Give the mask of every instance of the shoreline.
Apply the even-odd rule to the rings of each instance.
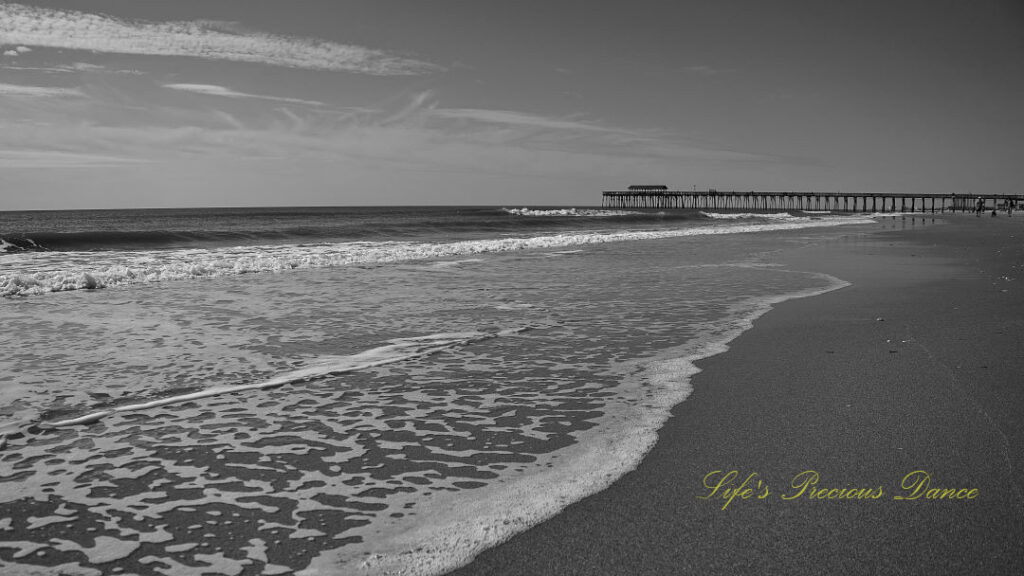
[[[551,519],[482,554],[452,575],[500,574],[853,573],[1013,573],[1024,568],[1024,500],[1017,471],[1024,469],[1024,426],[1016,415],[1024,400],[1016,380],[1023,371],[1024,303],[1016,276],[1024,263],[1024,219],[946,216],[939,225],[850,235],[846,240],[784,250],[776,259],[791,269],[828,273],[853,284],[845,288],[777,304],[730,344],[727,352],[696,362],[703,371],[692,378],[693,395],[675,407],[656,444],[640,465],[606,490],[575,503]],[[807,470],[818,472],[821,488],[882,490],[880,499],[812,500],[805,494],[792,499],[794,477]],[[977,490],[971,500],[892,499],[913,494],[899,485],[916,470],[926,471],[932,487]],[[755,473],[765,497],[719,499],[702,485],[734,470],[741,479]]]

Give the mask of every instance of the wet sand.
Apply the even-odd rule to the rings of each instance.
[[[461,576],[510,574],[1024,574],[1024,255],[1024,213],[1008,219],[1004,213],[997,218],[957,215],[940,218],[937,226],[921,226],[914,218],[887,220],[889,230],[784,252],[776,257],[793,269],[827,272],[853,285],[816,297],[787,301],[763,316],[723,354],[701,361],[692,396],[675,408],[656,445],[639,467],[608,489],[572,505],[552,519],[477,557],[474,562],[453,573]],[[795,476],[810,469],[819,474],[818,488],[853,488],[878,498],[814,500],[791,486]],[[914,471],[927,472],[931,488],[956,488],[965,499],[894,499],[915,494],[900,485]],[[752,475],[750,497],[727,500],[703,485],[736,470],[735,487]]]

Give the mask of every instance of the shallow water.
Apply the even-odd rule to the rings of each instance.
[[[378,573],[399,569],[415,574],[437,573],[469,560],[477,552],[555,513],[570,502],[597,491],[633,467],[652,444],[670,408],[687,397],[693,360],[716,352],[775,301],[840,287],[837,279],[773,266],[764,254],[801,236],[834,237],[842,228],[628,241],[224,277],[69,292],[1,301],[0,402],[6,445],[0,456],[0,564],[5,574],[27,574],[43,565],[97,575],[115,565],[129,573],[183,574]],[[88,425],[60,425],[86,415]]]

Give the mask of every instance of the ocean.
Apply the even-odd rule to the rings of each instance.
[[[673,406],[688,398],[695,360],[720,352],[774,303],[840,288],[845,282],[829,276],[777,265],[771,254],[792,245],[836,239],[878,224],[869,216],[813,213],[712,214],[690,211],[620,211],[578,208],[413,207],[405,208],[299,208],[0,212],[0,494],[0,573],[7,574],[440,574],[613,482],[643,459]]]

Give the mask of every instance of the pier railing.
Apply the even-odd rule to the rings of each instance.
[[[983,195],[971,194],[933,194],[810,192],[748,192],[707,190],[687,192],[675,191],[627,190],[627,191],[603,191],[602,208],[712,209],[769,211],[774,210],[811,210],[851,212],[971,212],[977,210],[981,200],[984,210],[1003,208],[1009,201],[1019,208],[1024,202],[1024,194]]]

